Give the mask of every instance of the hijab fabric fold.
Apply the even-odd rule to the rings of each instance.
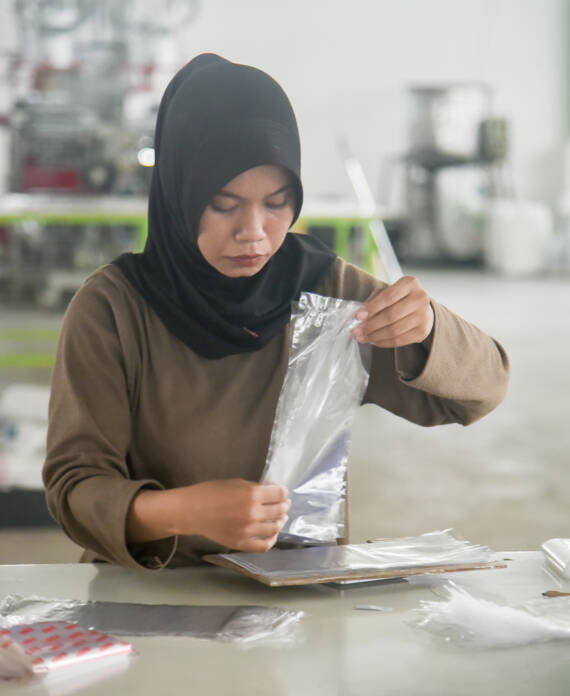
[[[166,89],[159,108],[155,134],[155,162],[149,196],[148,237],[143,253],[121,255],[114,262],[135,288],[148,302],[170,332],[201,356],[212,359],[259,350],[281,331],[289,320],[292,302],[304,290],[313,290],[334,261],[335,254],[315,239],[306,235],[288,233],[282,246],[258,273],[251,277],[231,278],[220,273],[205,260],[197,245],[198,226],[201,216],[212,197],[236,176],[251,168],[262,165],[278,165],[288,170],[294,190],[295,208],[293,223],[299,215],[303,194],[300,178],[300,145],[296,120],[288,99],[281,87],[267,74],[253,67],[232,63],[214,54],[202,54],[191,61],[175,75]]]

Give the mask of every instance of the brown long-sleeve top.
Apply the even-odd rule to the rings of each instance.
[[[171,333],[115,265],[104,266],[89,277],[73,299],[64,318],[52,381],[46,459],[43,472],[49,509],[69,537],[86,550],[82,560],[102,559],[132,567],[157,568],[196,564],[204,552],[217,552],[222,548],[204,537],[186,536],[141,544],[127,544],[125,531],[127,515],[133,499],[142,488],[167,489],[216,479],[239,478],[258,482],[264,467],[276,406],[287,367],[289,327],[259,351],[210,360],[197,355]],[[508,360],[501,346],[481,331],[434,301],[435,322],[429,353],[420,343],[400,349],[374,349],[370,383],[364,399],[423,426],[456,422],[468,425],[494,408],[504,398],[508,377]],[[384,283],[338,258],[316,292],[323,295],[362,301]]]

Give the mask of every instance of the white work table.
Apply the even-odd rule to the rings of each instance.
[[[570,694],[570,642],[562,641],[523,647],[483,650],[456,645],[409,623],[421,599],[436,600],[442,597],[436,576],[425,576],[410,583],[400,581],[339,588],[326,585],[270,588],[226,569],[205,567],[149,573],[126,570],[111,565],[0,565],[0,599],[8,594],[70,599],[191,605],[195,604],[268,605],[306,612],[290,644],[260,644],[248,648],[216,641],[177,637],[128,638],[138,652],[125,670],[91,686],[77,688],[73,693],[104,696],[199,694],[214,696],[341,696],[390,695],[417,696],[523,694],[544,696]],[[570,591],[570,582],[563,583],[546,568],[540,552],[500,554],[510,560],[506,569],[451,573],[445,577],[492,600],[513,604],[537,598],[547,589]],[[44,688],[0,683],[1,695],[58,694]],[[353,607],[371,604],[392,609],[386,612],[362,611]]]

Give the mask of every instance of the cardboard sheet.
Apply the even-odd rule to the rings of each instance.
[[[204,556],[204,560],[213,564],[232,569],[265,584],[272,586],[297,585],[333,582],[399,578],[416,575],[483,569],[502,568],[507,566],[495,560],[493,552],[486,547],[478,546],[456,537],[450,529],[407,538],[378,540],[368,544],[338,545],[334,544],[292,549],[272,549],[265,553],[255,553],[239,552]]]
[[[484,569],[505,568],[506,564],[499,562],[486,562],[458,565],[417,567],[404,569],[380,570],[375,569],[358,571],[348,570],[341,572],[333,573],[328,571],[322,572],[315,570],[315,574],[310,576],[305,575],[299,576],[288,575],[282,577],[265,575],[261,573],[256,573],[240,566],[224,555],[209,555],[202,558],[209,563],[234,570],[262,583],[273,587],[324,583],[346,581],[359,581],[381,579],[391,579],[417,575]]]

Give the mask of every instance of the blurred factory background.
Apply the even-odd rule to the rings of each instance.
[[[74,561],[79,554],[50,521],[40,488],[50,374],[60,322],[70,297],[89,272],[126,250],[141,249],[146,235],[146,197],[154,160],[153,129],[160,95],[173,73],[195,55],[208,50],[265,69],[281,83],[291,98],[301,131],[306,202],[297,229],[322,238],[344,256],[382,276],[390,277],[390,242],[405,272],[417,275],[431,295],[502,341],[513,358],[513,384],[503,407],[470,429],[453,426],[425,431],[369,406],[361,410],[351,450],[352,540],[416,533],[452,526],[472,540],[500,548],[535,548],[548,537],[569,536],[570,454],[570,158],[569,124],[570,4],[567,0],[361,0],[289,0],[283,3],[245,0],[6,0],[0,4],[0,563]]]

